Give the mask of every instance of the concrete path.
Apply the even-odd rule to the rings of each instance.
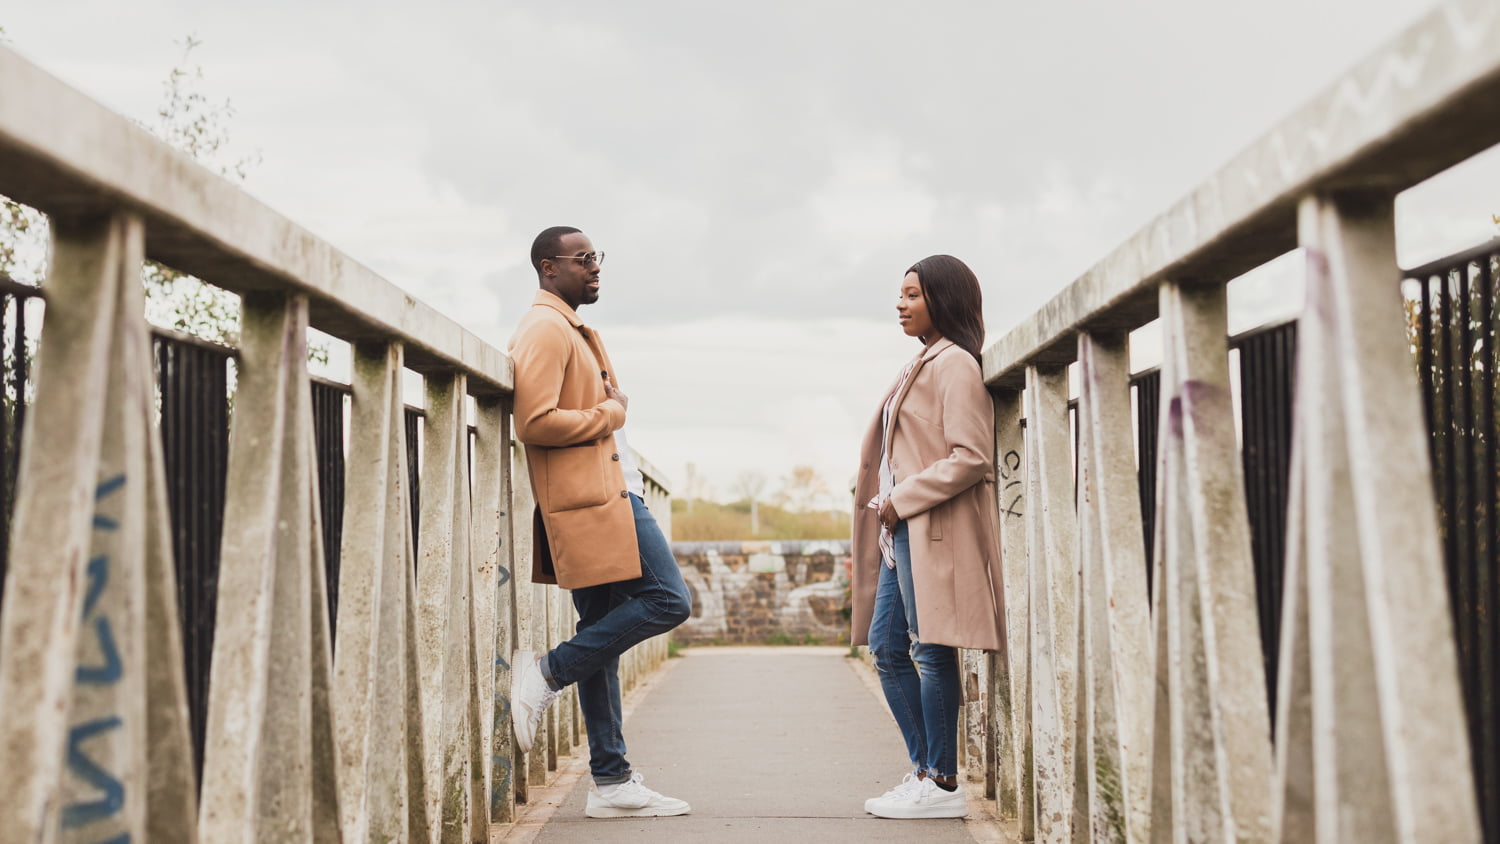
[[[999,839],[988,830],[956,820],[901,821],[878,819],[863,812],[863,801],[891,787],[906,769],[905,751],[895,724],[843,648],[689,648],[684,659],[675,659],[634,707],[624,726],[630,760],[653,789],[687,800],[694,808],[690,815],[675,818],[594,820],[583,815],[589,781],[585,764],[575,766],[582,774],[534,840],[541,844],[573,842],[805,842],[967,842]],[[984,808],[970,795],[971,816],[979,816]]]

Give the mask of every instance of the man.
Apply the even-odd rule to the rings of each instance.
[[[541,287],[529,312],[523,318],[509,347],[515,370],[514,414],[516,435],[525,445],[535,499],[533,581],[569,588],[579,617],[576,636],[543,655],[521,650],[513,663],[512,722],[520,750],[529,752],[543,713],[565,686],[576,682],[590,747],[593,781],[585,812],[590,817],[670,816],[688,813],[688,803],[647,789],[626,760],[617,658],[631,646],[680,625],[690,615],[691,599],[669,546],[643,501],[644,481],[623,434],[628,402],[598,335],[580,322],[576,309],[598,300],[603,255],[578,228],[553,226],[537,235],[530,255]]]

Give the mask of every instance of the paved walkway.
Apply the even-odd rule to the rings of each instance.
[[[864,814],[863,801],[893,785],[906,767],[905,750],[893,721],[861,672],[868,670],[846,658],[847,648],[689,648],[684,658],[670,661],[627,715],[625,731],[631,761],[654,789],[688,800],[694,808],[690,815],[676,818],[594,820],[583,815],[589,781],[584,760],[570,764],[558,782],[560,804],[543,828],[515,829],[512,840],[534,837],[538,844],[577,842],[858,842],[933,842],[937,844],[1002,840],[992,826],[955,820],[893,821]],[[971,791],[971,818],[984,811]]]

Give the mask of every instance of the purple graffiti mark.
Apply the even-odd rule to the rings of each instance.
[[[75,775],[103,793],[102,797],[96,801],[70,804],[63,809],[61,818],[63,829],[76,829],[109,817],[117,813],[124,805],[124,786],[119,780],[97,765],[82,752],[80,744],[96,735],[119,728],[123,723],[118,716],[86,722],[70,729],[67,759],[69,768]],[[129,841],[128,835],[122,840]]]
[[[1177,392],[1168,403],[1168,429],[1172,437],[1178,439],[1183,438],[1186,424],[1190,420],[1198,430],[1203,430],[1204,426],[1216,422],[1225,408],[1223,404],[1229,401],[1229,394],[1225,389],[1213,383],[1196,379],[1189,379],[1182,382]],[[1230,419],[1229,414],[1223,413],[1221,418]]]
[[[1306,307],[1325,324],[1329,324],[1334,308],[1332,292],[1330,283],[1331,273],[1328,255],[1321,249],[1315,246],[1304,247],[1306,275]]]

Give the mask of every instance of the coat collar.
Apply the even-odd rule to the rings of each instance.
[[[945,337],[940,339],[936,342],[926,346],[921,354],[921,359],[925,362],[931,360],[947,348],[956,345],[953,341]]]
[[[584,325],[574,309],[568,306],[566,302],[556,295],[544,289],[539,289],[533,301],[533,307],[542,306],[549,307],[559,312],[574,328],[583,328]]]

